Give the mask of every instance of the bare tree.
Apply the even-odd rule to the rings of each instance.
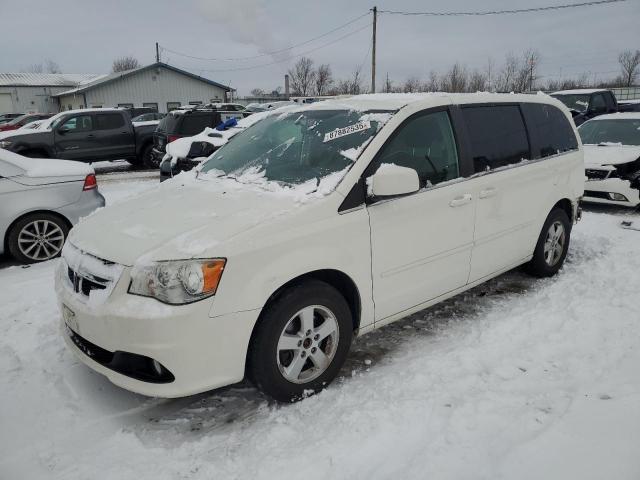
[[[622,85],[627,87],[633,85],[636,81],[638,74],[638,69],[640,65],[640,50],[633,51],[627,50],[619,54],[618,60],[620,64]]]
[[[411,93],[420,91],[421,89],[421,83],[418,77],[414,76],[410,76],[412,77],[407,78],[404,83],[403,86],[403,92],[407,93]]]
[[[262,89],[258,88],[255,88],[250,91],[251,95],[255,97],[260,97],[265,95],[265,93]]]
[[[37,64],[33,64],[25,68],[25,71],[31,73],[62,73],[60,68],[57,63],[50,59],[45,59],[45,61]]]
[[[468,78],[466,67],[457,62],[456,62],[444,76],[441,83],[442,90],[449,92],[465,92],[467,88]]]
[[[435,92],[441,89],[441,82],[437,72],[431,71],[428,79],[425,83],[423,87],[424,90],[430,92]]]
[[[289,70],[288,73],[290,79],[292,91],[297,95],[307,96],[310,93],[315,80],[316,74],[313,68],[313,61],[307,57],[303,57],[298,60],[294,66],[294,68]]]
[[[475,70],[470,74],[468,82],[467,91],[472,92],[480,92],[487,91],[488,87],[487,74],[478,70]]]
[[[385,80],[382,89],[383,93],[389,93],[393,91],[393,83],[390,79],[387,71]]]
[[[333,82],[332,72],[329,64],[321,64],[318,68],[315,74],[315,94],[320,96],[321,95],[325,95],[331,86]]]
[[[131,56],[125,56],[117,58],[113,61],[112,68],[113,73],[121,72],[134,69],[139,67],[140,65],[137,59]]]

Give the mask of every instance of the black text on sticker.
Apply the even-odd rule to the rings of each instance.
[[[329,141],[351,134],[360,132],[366,130],[370,128],[370,121],[362,121],[345,127],[339,128],[325,134],[323,142]]]

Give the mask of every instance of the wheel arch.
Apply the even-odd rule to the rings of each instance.
[[[575,221],[574,209],[571,200],[567,199],[568,198],[563,198],[554,204],[551,210],[558,209],[564,210],[570,220],[570,224],[573,224]]]
[[[311,279],[322,281],[334,287],[345,299],[351,311],[352,315],[353,331],[357,331],[360,325],[362,306],[360,294],[359,290],[356,284],[350,276],[339,270],[333,269],[318,269],[296,276],[279,287],[269,296],[263,307],[254,327],[253,332],[260,322],[263,314],[267,309],[284,291],[293,286],[304,282]]]
[[[9,251],[8,247],[9,237],[12,230],[16,224],[18,222],[24,218],[31,215],[41,213],[51,215],[56,217],[62,220],[67,226],[70,230],[73,226],[70,220],[63,215],[58,212],[50,210],[42,209],[37,209],[21,213],[18,217],[14,218],[7,228],[5,232],[3,241],[4,253]]]

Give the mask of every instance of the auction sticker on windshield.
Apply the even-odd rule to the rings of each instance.
[[[363,121],[341,128],[337,128],[334,130],[326,133],[324,137],[323,143],[329,141],[348,135],[370,129],[370,121]]]

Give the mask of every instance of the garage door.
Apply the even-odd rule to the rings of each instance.
[[[13,107],[10,93],[0,93],[0,114],[5,113],[12,113],[13,111]]]

